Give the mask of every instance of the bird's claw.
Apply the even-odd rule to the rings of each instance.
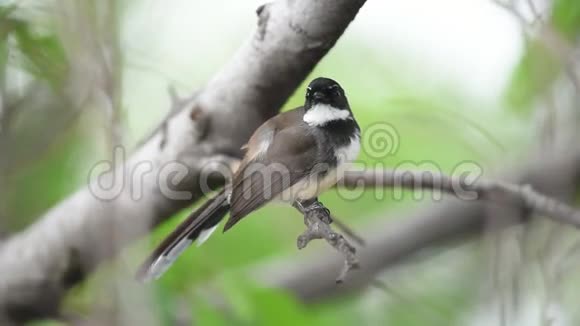
[[[328,224],[328,225],[332,223],[332,218],[330,212],[330,210],[323,205],[323,204],[318,201],[314,201],[310,206],[306,207],[306,213],[312,213],[318,211],[320,212],[319,218],[326,224]]]

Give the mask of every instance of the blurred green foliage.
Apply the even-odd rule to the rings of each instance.
[[[63,43],[54,27],[49,24],[41,24],[33,17],[29,17],[26,11],[17,4],[0,4],[0,100],[4,110],[2,118],[10,122],[4,126],[0,126],[0,150],[4,156],[0,162],[0,173],[1,187],[10,190],[2,192],[1,201],[7,216],[18,216],[18,218],[8,218],[1,225],[11,230],[18,230],[29,224],[52,205],[65,197],[79,186],[77,171],[80,157],[86,157],[91,150],[91,146],[87,146],[87,134],[82,123],[76,124],[69,121],[79,121],[65,115],[73,109],[70,102],[65,95],[65,82],[69,76],[69,61],[65,54]],[[62,125],[50,125],[51,120],[63,121]],[[47,131],[50,137],[45,136]]]
[[[12,50],[11,57],[14,61],[11,64],[29,73],[35,78],[45,81],[53,85],[55,90],[60,90],[67,76],[68,70],[67,60],[61,43],[54,31],[51,33],[46,33],[46,29],[41,33],[33,31],[34,24],[21,18],[15,18],[10,15],[18,8],[15,4],[8,6],[0,6],[0,39],[3,40],[2,47],[6,51],[11,37],[15,44],[9,48]],[[3,59],[0,63],[5,67],[7,62]]]
[[[566,57],[563,53],[570,45],[565,42],[574,42],[580,35],[580,2],[576,0],[554,0],[551,13],[547,19],[549,30],[540,31],[540,36],[529,39],[525,50],[519,63],[514,70],[511,83],[507,90],[506,97],[507,103],[518,112],[530,114],[534,100],[543,95],[561,73],[567,63],[561,61]]]
[[[555,29],[564,37],[569,41],[574,41],[580,33],[580,4],[578,1],[570,0],[555,0],[553,4],[552,12],[550,21]]]
[[[53,85],[55,89],[60,89],[67,75],[67,61],[61,44],[55,35],[45,36],[34,35],[29,29],[29,27],[26,23],[14,21],[13,24],[15,40],[17,41],[17,46],[21,52],[22,64],[23,68],[37,78],[48,81]]]

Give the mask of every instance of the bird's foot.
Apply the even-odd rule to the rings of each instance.
[[[306,207],[306,214],[316,214],[319,219],[320,219],[325,223],[329,225],[333,222],[331,215],[330,210],[323,205],[322,203],[317,200],[310,205],[311,206]]]
[[[307,201],[296,201],[293,206],[306,216],[307,215],[314,215],[325,223],[329,225],[333,222],[329,209],[324,206],[317,198]]]
[[[344,266],[336,280],[337,284],[343,282],[349,272],[359,266],[355,247],[350,244],[342,235],[333,231],[330,226],[332,220],[330,212],[323,204],[316,199],[308,203],[302,202],[295,202],[293,206],[304,215],[304,221],[307,228],[297,239],[297,245],[299,249],[305,248],[311,240],[318,239],[323,239],[343,255],[345,262]]]

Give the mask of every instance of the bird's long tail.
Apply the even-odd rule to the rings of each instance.
[[[206,240],[217,227],[219,223],[228,212],[230,207],[224,190],[222,190],[212,198],[206,201],[201,207],[196,210],[160,243],[148,258],[144,262],[136,273],[136,277],[138,281],[146,282],[157,279],[166,271],[183,251],[197,239],[199,245]]]

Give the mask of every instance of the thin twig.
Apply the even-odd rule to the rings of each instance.
[[[534,1],[535,0],[527,0],[527,2],[528,6],[534,17],[534,22],[542,21],[542,15],[538,9]]]
[[[362,186],[367,187],[381,186],[386,187],[400,187],[413,190],[422,190],[426,189],[444,192],[455,196],[460,199],[468,201],[482,200],[505,201],[510,204],[514,198],[521,203],[522,207],[539,215],[545,216],[559,222],[567,224],[580,228],[580,211],[562,202],[539,193],[533,189],[531,185],[521,185],[483,179],[468,182],[463,178],[446,175],[435,171],[390,170],[379,170],[349,171],[341,181],[339,185],[350,187]]]
[[[334,215],[331,215],[332,220],[337,227],[346,235],[354,241],[359,245],[361,246],[365,246],[366,242],[363,237],[356,233],[353,229],[343,222],[335,217]]]
[[[529,23],[523,15],[523,14],[516,9],[512,2],[507,3],[503,1],[499,0],[492,0],[492,2],[499,6],[501,8],[502,8],[514,16],[518,21],[521,25],[524,32],[528,32],[529,24]]]
[[[344,256],[345,261],[344,266],[340,273],[336,279],[336,283],[342,283],[350,271],[359,267],[358,260],[356,256],[356,249],[341,235],[333,231],[330,226],[332,219],[329,211],[320,201],[315,201],[306,207],[297,202],[294,207],[304,215],[304,220],[307,230],[300,235],[297,240],[297,245],[298,249],[302,249],[306,247],[311,240],[318,239],[324,239],[333,247]]]

